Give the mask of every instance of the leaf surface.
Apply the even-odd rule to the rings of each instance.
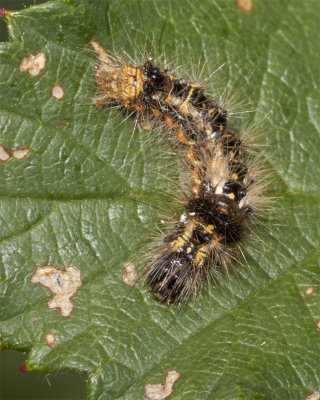
[[[0,321],[1,347],[29,351],[28,370],[44,371],[70,368],[89,373],[89,399],[142,399],[145,383],[163,383],[167,371],[176,370],[182,374],[169,399],[301,399],[319,389],[319,332],[315,325],[320,318],[319,217],[319,192],[320,182],[319,157],[320,139],[319,84],[320,44],[316,39],[319,26],[320,5],[318,1],[256,1],[250,14],[242,12],[235,2],[204,0],[200,2],[163,0],[133,2],[71,0],[51,2],[7,15],[8,26],[13,41],[0,45],[0,142],[6,149],[27,148],[30,152],[25,159],[0,162]],[[211,71],[226,63],[213,79],[217,99],[229,81],[245,89],[245,99],[254,109],[248,119],[257,123],[265,116],[262,141],[271,145],[267,168],[275,178],[273,195],[281,195],[275,210],[270,211],[268,227],[254,250],[247,250],[248,267],[231,274],[230,283],[205,290],[201,301],[190,303],[178,313],[177,308],[159,304],[139,285],[132,289],[122,284],[123,262],[137,260],[143,270],[144,259],[137,252],[138,247],[148,252],[146,244],[168,207],[163,192],[174,193],[182,166],[164,144],[135,129],[132,117],[126,123],[117,110],[99,110],[90,103],[96,92],[93,76],[96,60],[87,43],[94,37],[110,50],[135,56],[147,42],[165,48],[167,57],[183,67],[205,61]],[[69,319],[46,307],[52,295],[47,289],[31,284],[30,279],[37,266],[52,265],[61,268],[71,264],[78,266],[82,275],[82,285],[72,299],[74,309]],[[19,69],[22,57],[40,52],[46,55],[46,68],[35,78]],[[64,99],[56,101],[50,91],[57,83],[65,90]],[[44,340],[48,331],[57,334],[57,344],[50,348]],[[314,287],[314,294],[307,296],[304,290]]]

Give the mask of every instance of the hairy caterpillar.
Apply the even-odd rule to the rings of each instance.
[[[264,185],[259,172],[259,158],[252,153],[249,146],[231,128],[226,110],[205,94],[204,90],[198,82],[189,83],[182,81],[171,73],[156,66],[150,57],[145,63],[134,66],[128,63],[121,63],[105,50],[94,38],[90,43],[99,59],[95,74],[95,82],[102,92],[93,100],[97,106],[116,104],[126,109],[135,111],[140,128],[147,131],[160,126],[177,139],[185,149],[185,157],[190,169],[190,191],[184,203],[186,209],[179,220],[175,221],[175,231],[165,237],[162,248],[153,258],[149,266],[147,282],[150,291],[160,301],[169,303],[177,301],[181,302],[198,293],[203,282],[219,276],[220,272],[227,271],[228,263],[239,259],[238,254],[242,252],[240,247],[256,221],[259,210],[266,200],[263,194]]]

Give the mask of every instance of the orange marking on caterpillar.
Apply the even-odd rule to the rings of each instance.
[[[198,197],[200,192],[200,187],[198,183],[197,185],[193,186],[191,190],[192,194],[196,197]]]
[[[185,144],[188,144],[188,141],[185,135],[184,131],[182,127],[180,127],[177,134],[178,141]]]
[[[162,115],[161,112],[155,109],[153,110],[152,110],[155,117],[160,117]]]
[[[174,121],[167,115],[165,117],[165,122],[168,127],[173,128],[175,125]]]
[[[200,181],[198,170],[194,170],[190,175],[191,181],[192,179],[195,183],[199,184],[201,183],[201,179]]]

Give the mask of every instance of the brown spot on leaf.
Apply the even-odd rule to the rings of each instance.
[[[132,287],[133,286],[135,285],[139,277],[137,272],[135,264],[134,264],[131,262],[125,262],[123,266],[124,266],[125,272],[122,276],[122,279],[125,284]]]
[[[80,286],[82,285],[81,276],[81,272],[79,268],[73,265],[68,265],[63,269],[59,269],[49,265],[37,267],[31,278],[31,283],[35,284],[39,284],[46,288],[48,288],[54,295],[53,299],[49,300],[48,305],[48,309],[59,309],[62,316],[69,317],[73,309],[73,305],[71,299],[75,294]]]
[[[46,344],[51,347],[54,347],[57,341],[57,337],[56,334],[52,333],[53,332],[48,332],[45,336]]]
[[[315,391],[315,392],[311,394],[306,396],[304,400],[318,400],[320,399],[320,395],[319,392]]]
[[[147,400],[163,400],[168,398],[173,392],[175,383],[177,382],[181,375],[182,374],[178,371],[168,371],[166,375],[165,384],[146,384],[144,388],[145,392],[145,396]]]
[[[23,159],[29,154],[30,150],[29,148],[17,148],[13,150],[12,151],[12,157],[16,159],[17,160],[21,160]]]
[[[244,12],[251,12],[253,8],[253,5],[252,0],[237,0],[237,4],[239,9]]]
[[[1,162],[5,162],[7,161],[11,158],[11,154],[6,148],[4,145],[0,144],[0,160]]]
[[[29,73],[30,76],[38,76],[43,69],[45,68],[46,62],[46,57],[44,53],[38,53],[34,55],[32,55],[32,54],[23,58],[21,61],[20,66],[20,71]]]
[[[310,286],[311,287],[307,287],[304,292],[305,297],[306,296],[310,296],[313,295],[315,291],[314,287]]]
[[[55,84],[51,90],[51,95],[54,99],[58,101],[62,100],[65,96],[65,91],[63,87],[60,84]]]

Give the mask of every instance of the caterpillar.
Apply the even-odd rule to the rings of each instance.
[[[231,262],[239,262],[239,254],[242,254],[241,246],[258,221],[259,211],[267,201],[263,193],[265,184],[261,177],[260,161],[243,138],[235,133],[230,124],[227,110],[205,94],[203,87],[197,82],[188,83],[178,78],[170,72],[155,65],[152,58],[148,58],[143,64],[133,65],[129,63],[122,63],[103,48],[98,41],[92,39],[90,43],[98,58],[99,62],[95,72],[95,81],[101,92],[92,100],[99,107],[115,104],[128,110],[136,112],[137,120],[141,130],[148,131],[160,126],[170,134],[185,150],[185,159],[190,171],[189,193],[184,202],[184,211],[179,220],[175,220],[175,230],[164,237],[162,247],[152,259],[149,266],[146,281],[150,292],[161,302],[171,303],[176,302],[181,303],[200,292],[203,282],[218,278],[228,267]]]

